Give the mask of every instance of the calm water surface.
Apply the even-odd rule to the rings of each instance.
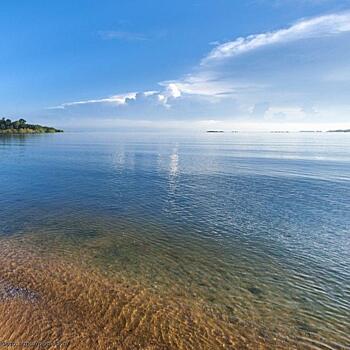
[[[47,348],[54,348],[52,341],[65,341],[69,349],[131,349],[350,349],[350,134],[198,134],[174,135],[130,133],[64,133],[66,134],[0,137],[0,249],[0,341],[47,341]]]

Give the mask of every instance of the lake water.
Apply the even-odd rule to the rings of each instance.
[[[63,133],[65,134],[0,137],[0,342],[11,342],[20,349],[22,341],[41,348],[98,349],[350,349],[350,134],[263,134],[186,134],[182,135],[150,133]]]

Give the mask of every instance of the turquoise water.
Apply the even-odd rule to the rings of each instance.
[[[35,251],[68,261],[76,257],[111,280],[117,276],[131,285],[139,286],[165,300],[180,297],[189,305],[199,304],[203,312],[221,316],[224,323],[230,323],[238,332],[233,336],[245,338],[248,349],[254,340],[269,348],[282,348],[349,349],[350,342],[350,134],[186,134],[182,135],[149,133],[65,133],[65,134],[0,137],[0,235],[4,242],[15,242],[17,247],[27,247],[26,237]],[[210,348],[209,335],[206,348]],[[183,319],[179,316],[179,328]]]

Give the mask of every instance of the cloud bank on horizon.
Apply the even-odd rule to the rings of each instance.
[[[240,125],[244,128],[256,127],[262,123],[271,126],[297,125],[297,127],[327,124],[350,126],[350,106],[349,102],[350,82],[350,11],[345,11],[299,20],[293,24],[277,30],[240,37],[218,44],[189,72],[181,77],[158,82],[158,89],[122,92],[110,96],[86,100],[65,102],[57,106],[49,107],[52,113],[67,113],[71,116],[93,116],[98,115],[112,125],[114,120],[119,120],[122,124],[164,126],[209,126],[229,127]]]

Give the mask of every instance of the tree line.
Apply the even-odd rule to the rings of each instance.
[[[59,130],[51,127],[43,126],[36,124],[27,124],[27,121],[21,118],[21,119],[13,121],[10,119],[6,118],[2,118],[1,120],[0,118],[0,133],[4,133],[8,134],[15,133],[49,133],[62,132],[62,130]]]

